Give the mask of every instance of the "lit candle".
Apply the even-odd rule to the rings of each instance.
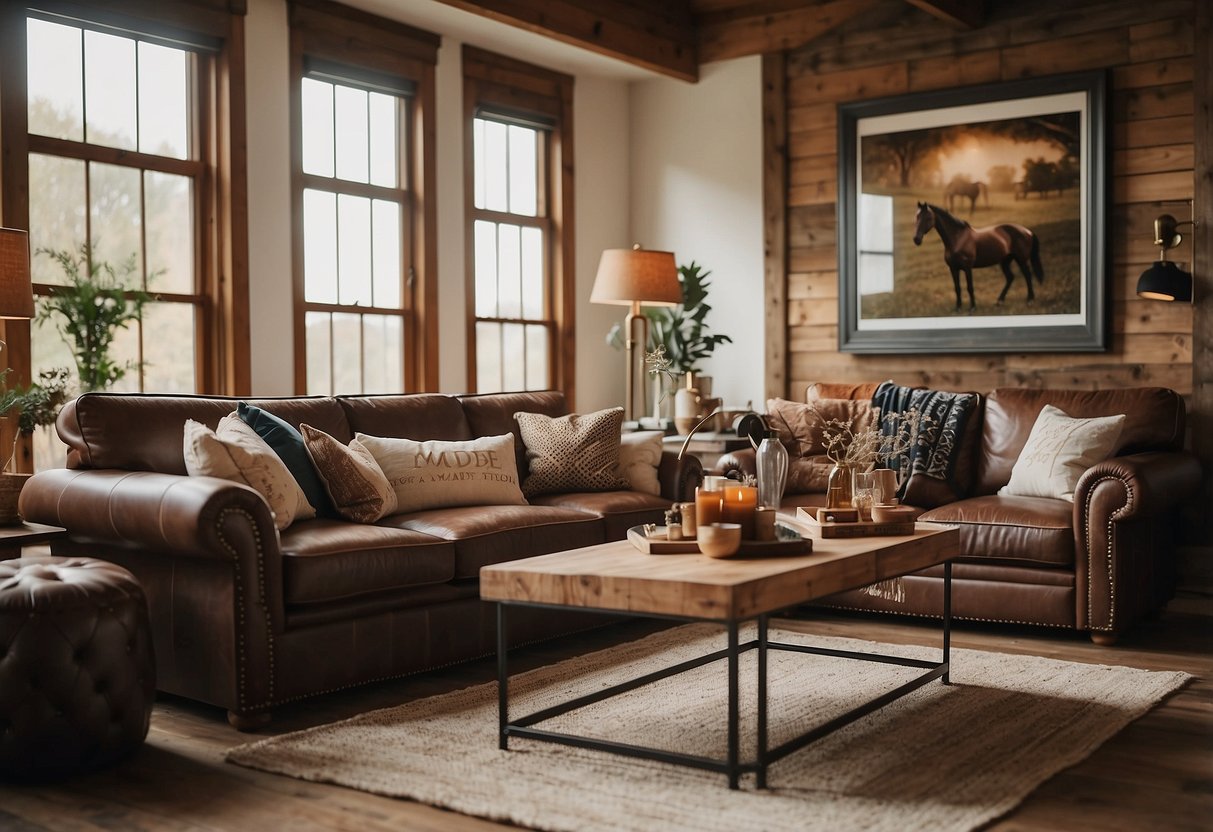
[[[712,523],[721,522],[723,491],[705,485],[696,489],[696,526],[701,527]]]
[[[724,489],[722,513],[723,522],[737,523],[742,526],[742,539],[754,539],[755,533],[755,514],[757,507],[757,488],[752,486],[736,485],[726,485]]]

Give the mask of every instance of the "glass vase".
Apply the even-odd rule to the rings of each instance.
[[[834,465],[828,477],[827,494],[827,508],[853,508],[853,477],[857,466],[852,463],[839,462]]]
[[[776,437],[766,436],[756,450],[756,468],[758,488],[758,504],[763,507],[779,509],[786,481],[788,466],[788,455],[784,446]]]

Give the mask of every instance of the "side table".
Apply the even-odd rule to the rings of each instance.
[[[23,522],[14,525],[0,526],[0,560],[4,560],[21,557],[21,547],[49,542],[67,537],[67,531],[64,527],[34,523]]]
[[[701,462],[705,472],[716,468],[719,458],[724,454],[751,446],[748,439],[733,432],[713,432],[701,431],[694,434],[687,447],[687,453],[696,456]],[[663,449],[677,453],[681,448],[687,437],[683,435],[671,435],[663,438]]]

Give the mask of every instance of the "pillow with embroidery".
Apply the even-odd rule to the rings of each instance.
[[[1090,418],[1074,418],[1052,405],[1044,405],[1013,468],[1009,482],[998,491],[1002,495],[1049,497],[1073,501],[1077,483],[1087,469],[1111,456],[1116,449],[1126,418],[1124,414]]]

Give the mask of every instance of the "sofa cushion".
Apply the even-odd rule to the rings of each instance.
[[[453,396],[437,394],[392,394],[394,395],[340,396],[337,400],[347,416],[352,431],[375,436],[419,440],[465,441],[484,434],[473,434],[459,399]],[[495,434],[506,433],[511,427],[506,426]]]
[[[331,501],[306,449],[302,436],[297,427],[266,409],[242,401],[237,406],[239,417],[264,439],[285,464],[306,496],[308,502],[319,516],[334,517],[337,513]]]
[[[530,392],[481,394],[464,396],[459,399],[473,436],[497,435],[509,432],[514,434],[517,470],[524,479],[527,474],[525,447],[514,414],[518,412],[540,413],[554,417],[566,414],[568,410],[563,393],[558,391],[536,391]]]
[[[1052,497],[1073,502],[1075,489],[1079,480],[1088,468],[1108,458],[1117,443],[1125,421],[1124,414],[1083,419],[1072,418],[1053,405],[1044,405],[1012,471],[1009,483],[998,491],[1002,495]]]
[[[528,473],[522,484],[523,492],[528,498],[542,494],[576,491],[606,491],[624,488],[628,484],[616,473],[619,465],[623,409],[617,407],[586,414],[571,414],[559,417],[551,417],[544,414],[521,412],[514,414],[526,449]]]
[[[664,513],[671,505],[669,500],[642,492],[628,490],[603,492],[577,492],[539,496],[532,499],[532,504],[575,510],[602,518],[605,538],[608,541],[625,539],[628,528],[647,523],[660,524],[664,522]]]
[[[356,437],[347,445],[340,443],[333,437],[306,424],[299,425],[306,449],[336,510],[343,518],[362,523],[370,523],[396,511],[398,504],[395,491],[373,456]]]
[[[191,418],[186,420],[183,433],[183,453],[189,475],[216,477],[250,486],[264,498],[274,516],[275,527],[280,530],[289,526],[297,519],[309,519],[316,514],[289,470],[268,444],[240,419],[233,414],[221,419],[215,431]]]
[[[511,435],[489,436],[461,442],[415,441],[410,439],[375,437],[360,433],[355,438],[369,450],[383,471],[396,494],[397,509],[400,513],[443,507],[524,504],[525,500],[520,489]]]
[[[450,581],[455,575],[455,551],[451,543],[417,531],[398,528],[358,524],[339,520],[319,519],[296,524],[282,533],[281,540],[284,598],[288,605],[326,602],[362,595]]]
[[[877,412],[871,405],[870,400],[819,398],[808,404],[774,398],[766,400],[768,423],[787,450],[791,458],[818,456],[826,454],[824,431],[830,421],[839,422],[849,427],[853,433],[877,427]]]
[[[1071,567],[1075,560],[1075,542],[1073,528],[1073,504],[1062,500],[1038,497],[985,496],[966,499],[935,508],[921,515],[918,520],[960,525],[960,557],[965,558],[985,558],[1046,566]]]
[[[596,544],[604,541],[603,526],[600,518],[583,512],[548,506],[520,505],[516,506],[485,506],[470,510],[463,508],[434,509],[385,518],[376,525],[410,530],[452,541],[455,548],[455,575],[457,579],[478,578],[480,567],[506,561]]]
[[[664,433],[660,431],[629,431],[621,435],[619,462],[616,472],[621,479],[627,482],[630,489],[656,496],[661,494],[661,485],[658,473],[662,458]]]
[[[1177,451],[1183,448],[1185,428],[1185,409],[1182,397],[1173,390],[1155,387],[1097,391],[1005,388],[994,390],[986,400],[975,494],[993,494],[1009,481],[1012,469],[1025,444],[1038,415],[1045,404],[1051,404],[1075,419],[1125,414],[1126,420],[1114,456],[1152,450]]]

